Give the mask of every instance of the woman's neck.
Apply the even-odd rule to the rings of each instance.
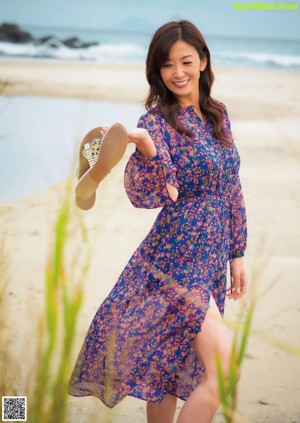
[[[181,107],[185,108],[189,106],[193,106],[197,114],[201,114],[200,109],[200,103],[199,99],[200,94],[196,96],[187,97],[178,99],[181,106]]]

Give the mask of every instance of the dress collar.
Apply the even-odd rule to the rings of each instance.
[[[199,118],[202,123],[206,123],[207,121],[207,119],[204,119],[204,120],[197,114],[195,110],[195,106],[193,105],[188,105],[190,106],[182,107],[181,110],[183,113],[186,111],[193,115],[195,115]]]

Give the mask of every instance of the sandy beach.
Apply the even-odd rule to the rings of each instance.
[[[238,411],[246,423],[300,423],[299,396],[300,382],[300,316],[299,295],[300,249],[299,245],[300,233],[299,213],[300,209],[300,71],[285,70],[216,67],[212,96],[227,104],[233,133],[241,158],[240,174],[245,198],[248,220],[248,246],[245,256],[250,285],[257,284],[258,299],[250,340],[239,386],[239,400]],[[8,291],[9,318],[6,325],[10,341],[16,354],[24,349],[25,337],[31,332],[33,316],[43,305],[43,275],[57,209],[64,195],[66,182],[37,193],[0,206],[2,234],[7,255],[9,280]],[[76,336],[76,356],[91,321],[100,304],[112,288],[123,268],[136,248],[148,232],[159,210],[134,210],[126,196],[123,184],[124,167],[133,148],[129,148],[123,160],[100,186],[95,207],[87,212],[80,212],[89,236],[92,253],[91,267],[87,279],[83,281],[85,295]],[[148,90],[143,65],[66,63],[0,60],[0,77],[3,95],[8,97],[23,96],[64,97],[106,101],[142,103]],[[70,398],[70,423],[104,422],[104,415],[109,417],[112,423],[145,423],[145,403],[133,398],[127,398],[112,410],[107,411],[97,398]],[[247,296],[239,302],[227,302],[225,315],[228,320],[235,318],[247,300]],[[298,347],[298,356],[292,354],[290,346]],[[220,412],[213,422],[223,422]],[[27,366],[25,360],[19,366]]]

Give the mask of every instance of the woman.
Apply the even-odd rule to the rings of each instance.
[[[192,23],[184,20],[165,24],[155,32],[149,48],[146,65],[146,73],[150,88],[146,103],[147,112],[140,118],[137,129],[128,130],[128,141],[136,144],[136,149],[129,159],[125,172],[125,188],[133,206],[146,208],[163,207],[148,235],[135,252],[108,297],[100,307],[88,332],[70,381],[70,393],[76,396],[93,395],[99,397],[107,406],[112,407],[128,394],[147,401],[147,423],[172,423],[174,418],[177,396],[185,401],[178,418],[177,423],[210,423],[219,405],[215,353],[220,354],[224,375],[228,374],[231,343],[222,319],[225,297],[236,300],[243,296],[247,289],[247,278],[243,261],[247,238],[246,214],[239,174],[240,158],[232,138],[229,119],[225,105],[209,96],[214,78],[211,67],[209,50],[201,33]],[[231,286],[226,290],[227,261],[230,261]]]

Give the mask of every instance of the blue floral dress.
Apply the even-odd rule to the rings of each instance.
[[[72,396],[97,396],[109,407],[113,407],[127,395],[153,402],[161,402],[167,392],[185,400],[204,377],[204,369],[191,348],[191,342],[201,328],[212,294],[222,316],[224,312],[227,266],[229,260],[231,270],[232,258],[244,255],[247,239],[246,211],[239,176],[240,158],[234,142],[231,147],[224,147],[213,137],[211,121],[201,121],[192,105],[179,111],[180,122],[187,127],[194,137],[184,135],[174,129],[158,114],[145,113],[140,119],[137,126],[147,129],[157,148],[157,155],[152,158],[143,158],[137,149],[130,157],[125,172],[125,186],[129,199],[135,207],[148,208],[162,207],[148,235],[134,253],[111,292],[96,313],[85,339],[70,380],[69,391]],[[167,193],[166,181],[179,190],[178,201],[172,201]],[[226,107],[222,103],[225,112],[224,125],[231,135],[231,129]]]

